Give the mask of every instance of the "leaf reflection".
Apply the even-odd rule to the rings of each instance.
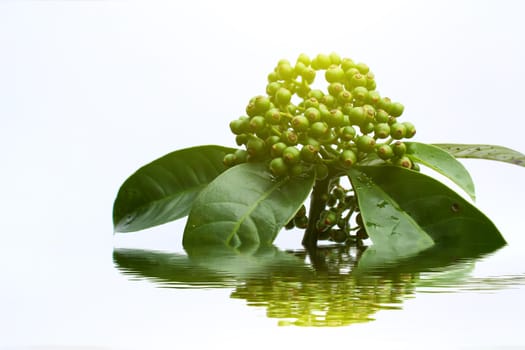
[[[451,291],[479,289],[500,289],[513,284],[525,282],[525,275],[488,279],[473,279],[470,275],[474,267],[475,261],[491,251],[486,247],[480,250],[434,248],[414,258],[402,260],[379,259],[372,248],[341,246],[320,247],[314,251],[283,251],[272,246],[260,248],[256,251],[239,253],[232,250],[193,251],[191,255],[144,250],[116,249],[113,254],[114,262],[119,270],[133,279],[142,278],[152,281],[161,287],[182,288],[232,288],[231,298],[246,300],[248,305],[266,308],[268,317],[278,319],[280,325],[321,326],[340,326],[373,320],[373,314],[382,309],[401,309],[404,300],[413,296],[416,291]],[[500,247],[491,247],[493,251]]]

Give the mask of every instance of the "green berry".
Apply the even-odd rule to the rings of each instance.
[[[318,54],[314,59],[312,62],[312,68],[314,65],[319,68],[316,69],[328,69],[331,63],[330,57],[328,55],[322,54]]]
[[[379,93],[376,91],[368,91],[366,98],[365,97],[366,102],[367,102],[375,106],[376,105],[378,104],[381,98]]]
[[[352,102],[353,96],[350,91],[342,90],[337,96],[337,100],[340,104],[344,105]]]
[[[285,162],[289,164],[294,164],[298,162],[301,158],[301,152],[297,148],[293,146],[289,146],[283,150],[282,157]]]
[[[286,143],[282,142],[277,142],[272,145],[270,149],[270,154],[272,158],[280,157],[281,156],[283,152],[288,146]]]
[[[306,131],[309,127],[310,123],[308,118],[303,115],[297,115],[292,119],[291,124],[294,130],[298,131],[299,132]]]
[[[291,90],[289,90],[285,88],[279,88],[276,93],[275,96],[275,102],[280,106],[284,106],[290,103],[292,95],[290,91]]]
[[[382,159],[385,160],[392,158],[394,155],[392,148],[389,145],[385,144],[380,144],[382,145],[377,145],[376,150],[377,155]]]
[[[369,67],[364,63],[360,63],[362,62],[356,64],[356,68],[358,69],[361,74],[366,75],[369,71]]]
[[[326,121],[329,126],[336,126],[334,127],[341,126],[344,122],[344,115],[342,111],[338,109],[333,109],[327,117]]]
[[[389,115],[386,111],[382,109],[378,109],[377,111],[376,109],[376,114],[375,118],[378,123],[387,123],[389,119]]]
[[[334,82],[330,84],[327,89],[329,94],[333,96],[337,96],[343,91],[344,91],[344,85],[338,82]]]
[[[375,125],[373,122],[366,122],[362,124],[359,127],[362,134],[366,134],[370,133],[374,131]]]
[[[332,65],[339,65],[341,62],[342,61],[340,56],[336,53],[335,52],[331,52],[329,55],[330,61]]]
[[[285,130],[281,135],[281,140],[287,144],[288,145],[296,145],[298,142],[298,136],[296,132],[292,130]]]
[[[347,141],[353,140],[356,134],[356,129],[351,126],[346,126],[339,129],[339,135],[342,140]]]
[[[323,216],[322,214],[321,221],[324,227],[325,226],[330,227],[336,224],[338,218],[336,213],[332,211],[326,211]]]
[[[376,143],[373,137],[366,135],[362,135],[357,138],[356,142],[357,148],[358,146],[359,151],[367,153],[371,152],[374,148]]]
[[[311,125],[309,132],[309,134],[315,138],[323,138],[327,136],[329,132],[329,128],[327,124],[324,122],[316,122]]]
[[[337,65],[331,65],[325,72],[325,77],[326,81],[330,83],[343,82],[345,77],[345,73],[343,69]]]
[[[265,143],[267,147],[270,147],[279,142],[280,142],[280,137],[275,135],[271,135],[273,136],[270,136],[265,139]]]
[[[341,66],[345,72],[349,69],[351,68],[355,68],[356,65],[355,64],[353,60],[349,58],[343,58],[341,62]]]
[[[273,81],[275,82],[270,82],[270,83],[266,85],[266,93],[270,96],[274,96],[278,89],[282,86],[281,83],[277,82]]]
[[[299,217],[295,217],[293,220],[295,226],[300,229],[306,229],[308,225],[308,218],[305,216],[301,216]]]
[[[270,99],[266,96],[257,96],[254,101],[255,109],[256,113],[262,115],[269,109],[270,109],[271,105]]]
[[[313,97],[314,98],[318,101],[320,101],[324,95],[324,94],[321,90],[317,89],[313,89],[308,93],[308,97],[311,98]]]
[[[368,90],[365,87],[361,86],[357,86],[359,87],[355,87],[352,91],[352,94],[356,100],[363,101],[365,101],[368,94]]]
[[[237,145],[241,146],[242,145],[246,144],[249,138],[248,134],[239,134],[241,135],[237,135],[235,139]]]
[[[236,154],[231,153],[230,154],[226,154],[223,159],[223,163],[226,167],[230,167],[236,164],[237,159],[235,155]]]
[[[397,157],[399,157],[403,156],[406,152],[407,149],[406,144],[400,141],[396,141],[392,146],[392,149],[394,153]]]
[[[288,167],[283,158],[279,157],[272,159],[272,160],[269,165],[270,170],[274,176],[280,177],[283,176],[287,175],[288,171]]]
[[[404,125],[406,129],[406,133],[405,137],[407,138],[411,138],[416,134],[416,130],[415,126],[411,123],[409,122],[403,122]]]
[[[274,72],[269,73],[267,77],[268,82],[275,82],[280,79],[279,78],[277,72],[274,71]]]
[[[289,172],[291,176],[298,176],[303,174],[305,170],[304,166],[302,164],[298,163],[291,165],[290,169],[289,167]]]
[[[396,160],[395,164],[398,166],[400,166],[409,169],[412,167],[412,163],[410,159],[407,156],[403,156]]]
[[[311,64],[311,60],[310,57],[306,54],[302,53],[298,56],[297,60],[298,64],[299,62],[301,63],[305,65],[305,66],[309,66]]]
[[[270,124],[275,125],[279,124],[281,120],[281,113],[279,109],[275,108],[271,108],[264,114],[264,118],[266,122]]]
[[[406,127],[404,124],[400,123],[395,123],[390,126],[390,134],[392,138],[398,140],[404,138],[406,134]]]
[[[252,117],[249,123],[250,127],[250,131],[254,132],[258,132],[264,129],[266,125],[265,118],[261,116],[255,116],[253,117]]]
[[[329,230],[329,235],[331,239],[335,242],[339,243],[343,243],[348,239],[348,235],[347,234],[344,230],[338,229],[333,229]]]
[[[277,70],[277,72],[279,79],[284,80],[291,80],[294,76],[294,68],[287,62],[288,63],[283,63],[278,65]]]
[[[349,168],[357,162],[357,157],[355,153],[353,151],[349,150],[344,150],[340,155],[340,157],[339,158],[342,164],[345,168]]]
[[[329,173],[329,169],[328,168],[325,164],[321,163],[318,164],[317,163],[314,169],[315,169],[316,180],[322,180],[326,179]]]
[[[375,125],[374,130],[374,134],[377,138],[382,139],[386,138],[390,136],[390,127],[388,123],[379,123]]]
[[[336,103],[336,99],[334,96],[330,95],[325,95],[321,98],[320,103],[330,108],[334,107]]]
[[[382,97],[380,101],[378,101],[378,108],[382,109],[388,112],[390,111],[390,108],[392,103],[390,99],[391,98],[386,97]]]
[[[351,77],[349,81],[352,86],[359,87],[366,87],[367,83],[366,76],[360,73],[356,73]]]
[[[246,145],[247,151],[250,156],[258,156],[263,154],[265,149],[265,142],[261,139],[257,137],[252,137],[247,141]]]
[[[363,110],[364,108],[366,118],[366,122],[375,122],[375,119],[376,111],[374,107],[370,105],[363,105]]]
[[[321,115],[320,110],[314,107],[310,107],[305,110],[304,115],[308,120],[310,123],[314,123],[320,121],[321,119]]]
[[[319,106],[319,101],[314,97],[310,97],[304,100],[304,108],[309,109],[307,108],[312,108],[312,107],[317,109]]]
[[[247,118],[240,118],[230,122],[229,127],[233,134],[238,135],[239,135],[248,131],[249,126],[249,122]]]
[[[314,82],[316,75],[316,73],[314,69],[310,67],[307,67],[302,71],[301,75],[305,82],[309,83],[307,84],[311,84]]]
[[[305,64],[301,62],[297,62],[294,68],[294,70],[295,74],[300,75],[301,75],[304,70],[308,68]]]
[[[237,149],[234,154],[236,158],[236,162],[237,164],[244,163],[247,161],[248,153],[247,151],[242,149]]]
[[[390,107],[389,111],[391,115],[395,117],[399,117],[402,114],[404,110],[404,106],[400,103],[399,102],[395,102],[390,105]]]
[[[355,107],[350,110],[349,111],[349,118],[352,125],[359,125],[363,124],[366,120],[366,116],[365,111],[363,107]]]
[[[314,163],[318,158],[318,148],[312,145],[306,145],[302,147],[301,152],[301,160],[306,161],[304,162]]]

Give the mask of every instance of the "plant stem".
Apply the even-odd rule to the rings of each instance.
[[[330,184],[332,179],[329,175],[323,180],[316,181],[311,195],[308,219],[308,225],[303,236],[302,245],[310,251],[314,250],[317,246],[318,234],[316,224],[320,217],[321,212],[325,209]]]

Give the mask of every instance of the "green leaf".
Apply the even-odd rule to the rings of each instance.
[[[218,146],[208,145],[179,150],[168,154],[142,167],[133,174],[124,182],[119,191],[113,207],[113,220],[115,232],[132,232],[169,222],[187,215],[195,198],[202,189],[226,169],[222,161],[225,155],[234,151],[234,149]]]
[[[409,215],[418,226],[431,237],[436,244],[435,248],[456,246],[462,249],[463,254],[466,250],[470,254],[482,254],[504,245],[505,241],[493,223],[481,212],[471,204],[445,185],[430,177],[420,173],[399,167],[385,166],[381,167],[361,167],[355,171],[354,179],[359,173],[367,175],[366,180],[357,182],[361,189],[356,189],[358,196],[370,190],[382,194],[376,187],[380,188],[396,205],[395,209]],[[383,206],[387,208],[391,205],[390,201],[381,202],[381,198],[359,199],[367,203],[365,209],[361,208],[365,224],[369,221],[391,228],[397,221],[378,209]],[[374,203],[377,208],[373,207]]]
[[[269,173],[267,165],[262,163],[245,163],[234,167],[220,175],[201,192],[195,201],[190,213],[185,229],[183,240],[183,244],[186,250],[190,249],[194,246],[209,245],[226,245],[231,247],[244,249],[250,246],[268,245],[273,241],[280,230],[295,214],[312,189],[314,178],[310,175],[302,177],[288,177],[276,179]]]
[[[408,155],[411,159],[421,163],[447,177],[459,186],[475,201],[475,193],[474,184],[470,175],[467,170],[456,158],[446,151],[441,148],[431,145],[414,142],[406,142]]]
[[[517,151],[505,147],[494,145],[470,144],[433,144],[445,150],[457,158],[471,158],[491,160],[499,161],[521,166],[525,166],[525,155]]]
[[[379,254],[394,260],[403,257],[412,256],[434,245],[434,241],[418,224],[408,213],[404,211],[394,199],[369,176],[368,170],[383,169],[388,171],[389,167],[357,167],[349,170],[348,174],[357,197],[360,210],[366,230],[373,243],[374,250]]]

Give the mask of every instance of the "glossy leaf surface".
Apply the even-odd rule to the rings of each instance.
[[[199,195],[195,201],[189,216],[184,233],[183,244],[188,252],[193,246],[208,245],[225,245],[236,248],[244,248],[270,244],[284,225],[293,217],[312,189],[314,178],[311,176],[275,179],[269,172],[266,164],[260,163],[246,163],[235,166],[223,173],[207,186]]]
[[[375,169],[388,170],[388,167],[359,167],[359,169],[355,168],[349,170],[348,174],[357,197],[360,210],[366,230],[374,245],[374,249],[380,254],[395,259],[402,257],[412,256],[434,245],[434,241],[432,239],[408,213],[403,210],[393,197],[374,181],[374,178],[367,173],[367,169]]]
[[[447,177],[459,186],[475,201],[475,193],[474,184],[470,175],[465,167],[456,158],[446,151],[436,146],[414,142],[406,142],[407,148],[407,153],[410,158],[430,168]]]
[[[438,247],[460,247],[476,254],[481,254],[495,249],[504,245],[505,241],[493,223],[481,212],[471,204],[449,188],[433,178],[417,172],[398,167],[385,166],[383,167],[360,167],[360,173],[367,175],[368,181],[361,184],[361,188],[370,186],[377,192],[374,187],[378,187],[398,206],[394,209],[403,211],[411,217],[417,225],[429,235]],[[365,222],[374,223],[378,222],[388,228],[395,224],[396,220],[385,215],[381,215],[381,211],[374,208],[371,213],[367,213],[362,209]],[[379,210],[381,206],[391,206],[390,201],[378,202],[376,197],[371,200],[366,200],[366,208],[372,207],[375,203]],[[357,189],[358,196],[363,191]],[[366,227],[372,229],[373,224]]]
[[[519,152],[506,147],[493,145],[473,144],[435,144],[433,145],[445,150],[457,158],[471,158],[491,160],[499,161],[521,166],[525,166],[525,155]]]
[[[202,189],[226,169],[222,162],[224,155],[233,151],[233,149],[219,146],[208,145],[179,150],[168,154],[142,167],[133,174],[124,182],[119,191],[113,207],[113,220],[115,232],[132,232],[169,222],[187,215],[195,198]]]

